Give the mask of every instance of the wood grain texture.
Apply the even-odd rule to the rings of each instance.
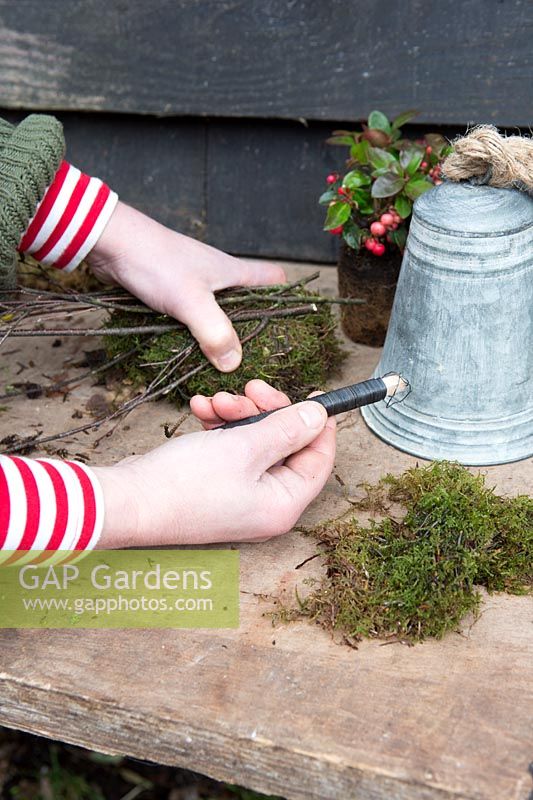
[[[468,0],[464,2],[417,0],[371,2],[367,0],[267,0],[161,0],[156,4],[138,0],[0,0],[0,105],[12,107],[121,111],[169,115],[198,115],[325,119],[362,119],[376,106],[391,114],[413,107],[421,109],[421,121],[461,124],[477,122],[528,126],[531,122],[533,75],[530,46],[533,29],[533,6],[526,0]]]
[[[364,641],[356,652],[333,643],[328,634],[306,623],[273,627],[267,613],[271,607],[264,595],[275,594],[290,601],[296,586],[305,591],[304,579],[321,574],[317,558],[296,571],[295,567],[316,551],[313,541],[295,532],[258,545],[241,545],[241,627],[235,631],[138,631],[0,631],[0,724],[97,749],[180,766],[294,800],[525,800],[533,786],[528,768],[533,752],[533,598],[495,595],[486,598],[479,621],[443,638],[413,647]],[[339,424],[336,468],[352,496],[361,496],[360,482],[378,479],[386,471],[398,473],[417,460],[389,447],[369,433],[358,411],[349,413]],[[177,413],[162,402],[141,408],[95,451],[90,446],[97,434],[62,442],[71,456],[84,452],[93,463],[107,463],[158,444],[163,440],[162,423],[177,417]],[[95,388],[81,385],[63,402],[53,398],[14,401],[0,417],[0,437],[16,429],[22,435],[33,432],[36,424],[59,430],[71,422],[74,408],[83,408]],[[49,342],[21,342],[15,360],[38,365],[24,371],[26,381],[58,372],[87,344],[70,340],[57,349]],[[533,491],[533,459],[487,469],[489,483],[510,494]],[[303,525],[334,516],[348,507],[338,482],[333,478],[305,514]],[[379,350],[346,343],[350,354],[340,383],[367,378],[379,357]],[[324,292],[335,292],[335,271],[326,269],[320,278]],[[308,268],[290,266],[289,278],[308,273]],[[14,361],[3,374],[7,383],[18,368]],[[195,428],[190,418],[183,429]]]

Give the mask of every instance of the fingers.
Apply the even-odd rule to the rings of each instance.
[[[281,284],[286,282],[286,275],[284,270],[281,266],[264,261],[246,261],[240,260],[243,272],[239,285],[250,286],[261,286],[266,285]]]
[[[189,328],[192,334],[197,340],[202,350],[211,363],[222,372],[231,372],[239,366],[242,356],[242,348],[237,335],[229,319],[217,303],[213,294],[204,290],[188,297],[180,312],[180,318]]]
[[[320,435],[315,439],[304,449],[287,458],[283,467],[274,469],[288,470],[302,479],[306,482],[313,482],[318,481],[322,485],[329,476],[333,468],[336,448],[336,418],[331,416]]]
[[[210,429],[214,427],[217,427],[225,421],[217,415],[213,408],[212,399],[201,395],[194,395],[190,401],[190,408],[192,412],[202,424],[205,429]]]
[[[191,411],[207,429],[220,425],[225,421],[231,421],[254,415],[266,410],[278,409],[291,404],[287,395],[271,386],[263,380],[255,379],[247,383],[245,389],[245,396],[234,395],[224,391],[219,392],[211,398],[200,395],[195,395],[190,402]]]
[[[246,384],[245,389],[245,395],[252,400],[259,411],[271,410],[281,408],[291,404],[290,400],[286,394],[276,389],[262,379],[253,379]]]
[[[255,415],[263,411],[277,409],[290,405],[288,397],[284,394],[260,379],[249,381],[245,388],[245,396],[235,395],[222,391],[214,395],[212,399],[212,409],[218,417],[227,421],[232,421]]]
[[[307,506],[319,493],[331,474],[334,464],[336,445],[336,422],[333,416],[328,421],[323,431],[309,444],[304,448],[286,459],[283,465],[273,467],[264,474],[262,481],[267,489],[274,490],[279,497],[278,508],[287,507],[292,514],[291,527],[296,521]]]
[[[326,410],[319,404],[312,401],[305,402],[284,408],[264,419],[245,428],[239,429],[242,436],[246,436],[246,443],[252,460],[259,472],[259,476],[279,461],[301,450],[313,441],[325,427],[327,420]]]
[[[249,398],[232,394],[227,392],[219,392],[212,398],[208,398],[201,395],[197,395],[191,398],[190,404],[191,410],[202,424],[205,429],[209,429],[217,427],[227,421],[232,421],[255,415],[259,411],[257,407]]]
[[[218,271],[218,274],[214,277],[213,289],[216,290],[232,286],[260,286],[280,284],[287,282],[285,272],[281,266],[264,261],[255,261],[232,258],[225,265],[224,271]]]
[[[240,395],[234,395],[223,391],[217,393],[212,399],[213,408],[219,417],[227,421],[233,421],[257,414],[260,410],[256,404],[248,397]]]

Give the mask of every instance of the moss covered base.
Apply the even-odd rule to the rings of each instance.
[[[248,380],[261,378],[288,394],[293,399],[301,399],[310,392],[322,387],[343,361],[344,355],[335,332],[336,322],[328,303],[317,305],[317,311],[305,315],[269,320],[264,330],[243,345],[243,358],[241,366],[233,373],[221,373],[209,364],[187,329],[178,330],[153,336],[142,334],[106,337],[107,355],[113,357],[134,347],[139,349],[121,365],[120,371],[132,381],[134,387],[146,386],[160,373],[162,366],[187,347],[192,345],[191,352],[165,379],[167,385],[181,376],[185,379],[166,396],[179,403],[197,393],[211,395],[220,390],[241,393]],[[125,312],[113,312],[108,327],[121,327],[173,322],[167,317],[150,316],[145,318]],[[258,320],[234,323],[238,334],[242,341],[258,329]],[[313,295],[300,291],[303,302],[312,300]]]
[[[500,497],[485,485],[485,479],[454,463],[436,462],[427,467],[411,469],[399,477],[388,475],[376,486],[367,487],[367,498],[357,505],[373,515],[366,527],[354,518],[324,523],[312,531],[325,549],[327,576],[292,615],[309,617],[325,627],[339,632],[351,644],[363,637],[391,638],[416,642],[427,637],[441,637],[448,631],[456,629],[467,613],[477,613],[481,598],[477,587],[513,593],[533,592],[533,498],[522,496],[511,498]],[[393,516],[388,513],[397,506],[403,513]]]

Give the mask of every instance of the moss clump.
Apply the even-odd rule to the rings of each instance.
[[[167,385],[201,365],[206,368],[189,377],[166,397],[181,402],[197,393],[211,395],[218,391],[241,392],[247,381],[254,378],[262,378],[294,398],[303,397],[309,392],[323,386],[326,380],[341,364],[345,355],[341,348],[335,332],[336,322],[328,303],[321,303],[315,312],[300,316],[271,319],[263,331],[243,345],[243,360],[241,366],[233,373],[221,373],[209,364],[197,346],[165,380]],[[162,365],[176,354],[195,342],[188,330],[180,329],[155,336],[142,334],[123,336],[106,336],[106,350],[110,358],[137,346],[137,352],[120,365],[121,373],[131,379],[135,386],[146,385],[158,375]],[[173,323],[170,317],[113,311],[107,327],[121,327]],[[235,322],[235,328],[242,341],[258,328],[258,320]],[[315,296],[299,290],[303,303],[312,301]],[[271,307],[273,300],[265,289],[265,299]],[[230,311],[233,307],[225,306],[224,311]]]
[[[468,612],[477,612],[482,597],[476,587],[483,586],[489,591],[507,591],[513,593],[530,593],[533,589],[533,498],[523,496],[508,498],[499,496],[486,486],[484,475],[474,475],[456,463],[436,462],[427,467],[411,469],[398,477],[388,475],[375,487],[369,487],[368,500],[359,504],[361,508],[384,509],[389,512],[393,504],[399,504],[406,511],[400,519],[390,516],[373,520],[365,527],[355,519],[325,523],[312,531],[318,537],[326,552],[327,576],[302,604],[298,613],[343,633],[349,643],[365,637],[395,638],[410,641],[442,636],[456,627]]]

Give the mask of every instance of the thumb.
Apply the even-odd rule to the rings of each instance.
[[[213,293],[205,292],[188,298],[187,306],[180,308],[179,319],[187,325],[192,334],[197,340],[204,354],[215,367],[223,372],[231,372],[239,366],[242,358],[242,347],[230,320],[217,303]]]
[[[253,454],[252,460],[260,470],[261,474],[278,462],[301,450],[314,441],[324,428],[328,419],[326,410],[318,403],[311,401],[306,401],[279,410],[260,421],[241,429],[242,434],[248,437],[248,444]]]

